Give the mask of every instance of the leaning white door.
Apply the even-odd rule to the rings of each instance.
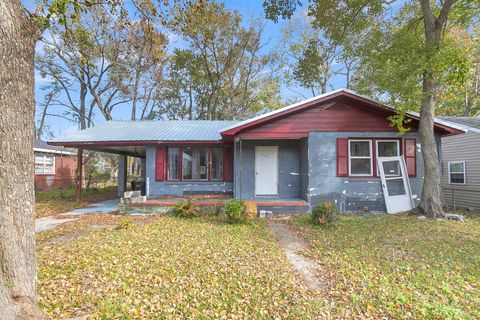
[[[399,156],[392,157],[378,157],[378,164],[387,211],[389,213],[397,213],[413,209],[413,201],[411,195],[411,189],[406,169],[406,166],[403,157]]]
[[[255,195],[278,195],[278,146],[255,146]]]

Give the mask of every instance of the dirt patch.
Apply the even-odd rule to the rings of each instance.
[[[80,238],[87,234],[88,232],[93,231],[100,230],[109,227],[109,225],[102,225],[94,224],[89,226],[88,230],[82,231],[77,231],[61,235],[50,239],[43,243],[39,244],[39,246],[52,246],[57,244],[69,242]]]
[[[309,243],[304,240],[291,231],[287,224],[269,220],[268,225],[270,230],[277,239],[280,247],[295,270],[300,276],[304,286],[318,294],[325,288],[327,284],[322,279],[320,275],[320,268],[316,262],[301,254],[301,251],[306,249],[309,247]]]

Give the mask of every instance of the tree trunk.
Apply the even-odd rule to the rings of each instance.
[[[86,111],[86,104],[87,86],[85,83],[85,77],[82,73],[80,84],[80,102],[79,115],[80,129],[83,129],[82,130],[87,128]]]
[[[420,114],[419,135],[422,148],[422,154],[425,168],[424,177],[424,181],[421,201],[417,209],[419,213],[433,218],[444,217],[441,181],[440,165],[437,147],[434,132],[434,114],[436,101],[437,81],[433,70],[426,69],[423,74],[422,87],[423,99]],[[456,0],[445,0],[438,16],[439,17],[435,17],[429,0],[418,0],[422,10],[425,33],[425,45],[424,49],[426,54],[427,65],[430,66],[440,49],[442,37],[442,31],[447,20],[448,15],[452,7]]]
[[[34,224],[34,157],[33,149],[34,127],[34,55],[35,43],[40,33],[25,15],[19,1],[11,0],[1,0],[0,5],[0,141],[1,146],[0,153],[0,311],[2,320],[19,319],[45,319],[36,303],[36,270]]]
[[[418,210],[420,214],[434,218],[443,217],[444,215],[442,203],[442,195],[440,167],[437,145],[435,140],[434,129],[435,88],[435,80],[434,75],[430,72],[425,72],[423,78],[423,84],[424,100],[420,112],[419,136],[420,138],[422,154],[424,162],[424,181],[421,200]]]

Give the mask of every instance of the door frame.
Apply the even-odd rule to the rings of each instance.
[[[264,196],[268,197],[269,196],[278,196],[279,194],[279,146],[267,146],[263,145],[265,146],[255,146],[254,155],[254,187],[255,197],[260,196],[260,197]],[[257,178],[258,174],[257,167],[257,153],[259,149],[268,149],[273,150],[276,154],[275,158],[276,162],[276,169],[275,171],[276,175],[275,188],[276,192],[271,194],[262,194],[257,192]]]

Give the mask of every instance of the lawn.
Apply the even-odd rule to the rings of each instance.
[[[294,219],[291,223],[292,228],[310,242],[314,246],[305,252],[322,266],[324,279],[332,285],[324,294],[334,308],[333,313],[341,316],[398,319],[480,319],[480,220],[474,217],[466,222],[420,220],[411,216],[390,216],[384,215],[354,216],[341,216],[336,226],[327,228],[312,226],[306,217]]]
[[[130,229],[118,229],[114,227],[88,232],[79,238],[49,246],[40,246],[38,250],[39,274],[38,292],[40,304],[47,315],[53,319],[92,314],[92,319],[171,319],[184,318],[199,319],[222,318],[276,318],[280,319],[317,318],[317,303],[311,301],[308,293],[295,282],[289,265],[263,221],[257,221],[242,225],[230,225],[217,218],[208,217],[185,219],[163,216],[157,217],[129,218],[136,224]],[[103,222],[85,221],[91,219],[105,219],[92,216],[70,224],[45,236],[39,235],[39,243],[76,229],[85,231],[85,224]]]
[[[62,190],[40,191],[35,194],[36,201],[35,212],[37,218],[54,215],[60,213],[83,207],[88,203],[93,202],[110,199],[116,197],[116,186],[110,186],[103,188],[88,188],[83,190],[83,198],[81,202],[76,201],[76,196],[75,189],[73,188]]]

